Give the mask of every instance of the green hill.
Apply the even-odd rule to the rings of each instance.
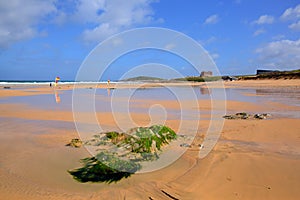
[[[123,81],[164,81],[165,79],[160,78],[156,77],[144,76],[140,76],[131,78],[125,79],[121,80]]]

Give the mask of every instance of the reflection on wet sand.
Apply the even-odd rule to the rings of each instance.
[[[55,98],[56,103],[60,103],[61,101],[60,97],[57,91],[58,90],[54,90]]]
[[[259,96],[266,96],[271,98],[272,99],[277,99],[275,100],[284,103],[288,102],[290,106],[291,105],[294,105],[299,106],[300,94],[300,89],[298,88],[273,88],[271,89],[256,89],[256,95]]]
[[[206,87],[200,87],[200,91],[202,95],[210,94],[210,93],[209,89],[205,86]]]

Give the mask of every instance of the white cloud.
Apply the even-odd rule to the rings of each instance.
[[[297,6],[293,8],[289,8],[285,10],[283,14],[282,14],[280,18],[283,20],[290,20],[295,22],[291,24],[288,27],[293,30],[296,31],[300,31],[300,4],[297,5]]]
[[[260,48],[256,49],[255,54],[256,52],[259,56],[257,61],[257,63],[266,67],[275,67],[281,69],[291,69],[300,68],[300,37],[299,39],[294,41],[292,40],[283,40],[271,42]]]
[[[213,43],[217,41],[217,38],[215,36],[211,36],[211,37],[204,41],[204,44],[209,44]]]
[[[283,20],[287,20],[296,19],[300,18],[300,4],[297,5],[297,6],[293,8],[289,8],[285,10],[283,14],[282,14],[280,18]]]
[[[253,34],[253,36],[257,36],[262,34],[266,32],[265,31],[264,29],[260,29],[256,30]]]
[[[176,46],[176,44],[172,43],[168,43],[170,44],[165,45],[165,49],[170,50],[174,49]]]
[[[269,15],[263,15],[261,16],[256,20],[252,23],[256,24],[260,24],[258,25],[265,24],[272,24],[274,21],[274,17]]]
[[[217,41],[217,38],[214,36],[209,37],[208,39],[202,40],[197,41],[202,45],[204,46],[207,45],[211,44]]]
[[[214,59],[218,59],[219,58],[219,54],[215,53],[213,53],[209,55]]]
[[[285,35],[279,34],[280,35],[276,35],[272,37],[272,40],[281,40],[285,38]]]
[[[90,29],[84,31],[83,34],[83,38],[85,41],[86,42],[93,42],[100,41],[107,37],[116,33],[119,31],[119,28],[114,26],[111,26],[110,23],[103,23],[93,28],[95,29],[90,30]]]
[[[158,19],[157,21],[153,18],[154,13],[150,5],[154,0],[130,0],[126,1],[122,0],[94,0],[90,1],[80,0],[77,6],[76,12],[73,17],[77,22],[77,20],[83,23],[90,23],[95,24],[93,28],[85,30],[83,34],[83,38],[85,42],[98,42],[106,38],[111,35],[126,29],[131,28],[135,26],[142,25],[154,22],[162,22],[164,19]]]
[[[35,26],[45,17],[50,14],[57,11],[54,5],[54,0],[45,1],[43,0],[26,0],[26,2],[21,0],[11,0],[7,1],[0,1],[0,48],[7,47],[16,42],[34,37],[35,36],[41,34],[40,33]],[[46,33],[41,33],[42,34]]]
[[[217,14],[215,14],[210,16],[205,20],[204,24],[216,24],[219,20],[219,18]]]
[[[100,17],[99,13],[104,12],[106,2],[104,1],[106,0],[88,0],[90,1],[83,0],[79,0],[76,7],[76,11],[73,16],[73,20],[77,21],[75,22],[88,23],[96,23],[98,22]]]
[[[8,46],[16,42],[32,38],[36,36],[45,35],[45,32],[39,32],[38,26],[47,16],[47,22],[61,25],[67,22],[80,23],[89,27],[88,29],[84,30],[82,35],[85,42],[98,42],[116,33],[126,29],[150,23],[162,23],[164,19],[154,19],[154,13],[150,5],[152,3],[158,0],[88,0],[67,0],[63,1],[53,0],[28,0],[24,1],[20,0],[10,0],[8,1],[0,1],[0,48],[2,47]]]
[[[298,21],[298,22],[290,24],[288,27],[293,30],[296,31],[300,31],[300,21]]]
[[[115,38],[114,40],[113,38],[112,44],[113,42],[113,46],[118,46],[124,43],[124,41],[120,38]]]

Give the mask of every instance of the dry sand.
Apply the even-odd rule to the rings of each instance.
[[[52,110],[31,107],[20,103],[1,103],[0,108],[1,117],[0,142],[0,150],[1,154],[0,165],[0,199],[126,199],[187,199],[300,199],[300,118],[281,118],[276,116],[266,120],[226,120],[223,129],[221,137],[213,150],[205,159],[198,159],[199,148],[196,146],[201,143],[210,121],[205,119],[200,123],[198,132],[191,148],[187,149],[186,153],[175,162],[162,170],[143,174],[136,174],[117,183],[108,184],[104,183],[77,183],[66,171],[80,166],[79,159],[89,156],[88,152],[83,148],[77,149],[68,148],[64,146],[71,138],[78,137],[73,121],[72,111]],[[284,110],[300,110],[300,107],[277,103],[264,102],[266,104],[259,105],[252,103],[232,100],[227,102],[228,112],[232,113],[241,111],[258,112],[275,107]],[[267,81],[240,81],[224,83],[226,87],[252,87],[256,88],[269,87],[300,87],[300,80],[269,80]],[[0,89],[0,97],[5,98],[12,96],[22,96],[53,93],[53,88],[42,87],[8,90]],[[153,102],[150,98],[141,105],[140,101],[136,106],[147,106],[153,103],[174,109],[178,107],[178,102],[168,101]],[[114,117],[109,113],[97,113],[98,119],[109,127],[115,127]],[[147,125],[150,119],[147,113],[131,113],[133,119],[140,125]],[[209,100],[200,100],[199,107],[193,109],[209,110],[211,105]],[[176,130],[178,126],[178,120],[169,119],[166,124]],[[62,86],[56,90],[66,90],[72,88],[69,86]],[[104,85],[96,87],[108,87]]]

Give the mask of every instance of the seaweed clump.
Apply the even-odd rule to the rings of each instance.
[[[80,168],[67,171],[78,181],[81,182],[109,182],[107,183],[115,182],[128,177],[132,174],[141,169],[141,162],[157,160],[161,151],[163,146],[169,144],[169,142],[177,138],[177,134],[169,127],[161,125],[155,125],[148,127],[138,127],[130,129],[124,133],[120,133],[115,131],[101,133],[93,136],[94,137],[87,141],[83,144],[96,147],[99,153],[92,157],[82,159],[81,161],[84,166]]]
[[[177,136],[175,132],[170,128],[166,126],[165,126],[153,125],[155,126],[147,127],[140,127],[129,130],[130,136],[125,139],[123,143],[128,144],[132,147],[131,151],[137,153],[151,153],[159,151],[163,145],[169,144],[169,141],[176,139]]]
[[[76,169],[67,171],[74,177],[74,179],[80,182],[105,182],[110,183],[119,181],[123,178],[127,178],[142,167],[137,163],[119,159],[119,158],[113,155],[101,152],[94,157],[90,157],[82,159],[81,161],[84,165],[83,167]]]

